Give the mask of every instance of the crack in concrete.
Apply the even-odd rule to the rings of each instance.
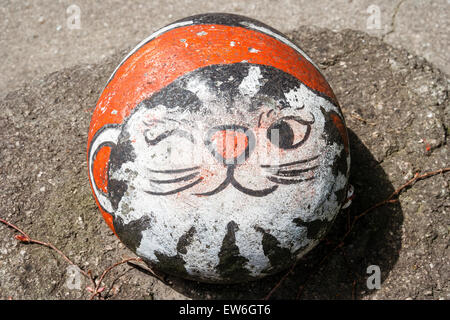
[[[390,30],[383,35],[382,35],[381,39],[384,41],[386,36],[395,32],[395,23],[396,17],[398,13],[401,6],[407,0],[400,0],[397,4],[392,15],[391,20],[390,26]]]

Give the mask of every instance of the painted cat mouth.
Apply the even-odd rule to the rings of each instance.
[[[248,195],[258,197],[262,197],[267,195],[275,191],[278,187],[278,185],[273,186],[273,187],[260,190],[254,190],[247,188],[243,186],[234,178],[234,174],[235,166],[229,165],[227,168],[227,177],[218,187],[211,191],[203,193],[194,193],[194,195],[201,196],[210,196],[218,193],[225,189],[230,183],[233,186],[238,190]]]
[[[313,157],[284,164],[270,165],[261,165],[261,168],[265,169],[268,174],[266,178],[270,181],[277,184],[269,188],[255,190],[245,187],[234,178],[235,165],[228,165],[225,179],[221,184],[211,191],[199,193],[193,193],[193,195],[200,196],[212,196],[222,191],[230,185],[230,184],[239,191],[245,194],[256,197],[262,197],[268,195],[276,190],[281,185],[285,185],[296,184],[312,180],[314,180],[314,176],[298,178],[304,174],[313,171],[319,167],[317,164],[303,168],[299,168],[296,166],[305,164],[307,165],[314,160],[318,159],[319,155]],[[162,184],[169,184],[192,180],[199,175],[199,171],[195,171],[201,167],[193,167],[189,168],[172,170],[150,170],[151,172],[160,173],[175,174],[182,173],[187,175],[177,178],[164,180],[150,179],[151,183]],[[204,178],[200,177],[199,178],[182,187],[163,192],[157,191],[144,191],[152,195],[158,195],[163,196],[175,194],[189,189],[201,182]],[[188,173],[194,171],[196,172],[190,173]]]

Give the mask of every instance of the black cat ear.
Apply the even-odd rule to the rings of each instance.
[[[284,73],[279,70],[269,66],[260,67],[261,71],[261,77],[265,80],[260,87],[258,91],[253,98],[254,103],[252,104],[257,104],[258,100],[261,100],[261,97],[270,97],[272,101],[276,101],[280,109],[288,108],[291,107],[289,103],[286,100],[285,94],[294,88],[298,87],[298,80],[294,77],[288,74]]]
[[[151,109],[159,105],[164,105],[169,109],[178,107],[182,110],[188,110],[196,112],[201,109],[202,103],[200,99],[192,92],[183,88],[173,85],[169,85],[158,92],[154,94],[149,98],[139,103],[138,107],[143,107]]]

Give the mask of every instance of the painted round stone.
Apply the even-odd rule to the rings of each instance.
[[[228,14],[203,14],[182,19],[161,29],[145,39],[124,58],[114,71],[100,97],[92,117],[88,138],[88,169],[93,194],[106,222],[124,244],[154,268],[164,273],[205,282],[230,283],[257,279],[287,268],[316,245],[329,228],[345,201],[350,163],[349,146],[345,122],[337,100],[329,85],[312,60],[298,47],[279,32],[262,23],[246,17]]]

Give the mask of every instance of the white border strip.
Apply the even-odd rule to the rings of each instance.
[[[257,26],[251,23],[243,21],[239,23],[251,29],[257,30],[269,35],[284,43],[292,48],[301,54],[307,60],[320,72],[319,68],[306,53],[289,40],[282,36],[273,32],[270,30],[264,27]]]
[[[115,69],[108,80],[107,85],[112,79],[117,71],[128,58],[136,52],[140,48],[151,40],[168,31],[176,28],[184,26],[193,24],[195,22],[193,20],[189,20],[171,24],[167,26],[160,29],[143,40],[132,50],[128,54],[120,63]],[[294,49],[299,53],[307,60],[321,73],[320,69],[312,60],[306,53],[288,39],[264,27],[258,26],[252,23],[244,21],[242,21],[238,23],[251,29],[259,31],[273,37]]]

